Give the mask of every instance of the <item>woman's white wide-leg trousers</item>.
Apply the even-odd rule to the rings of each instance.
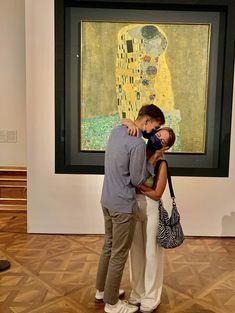
[[[130,298],[141,303],[141,309],[146,310],[150,310],[156,308],[159,304],[162,290],[163,280],[163,249],[156,242],[157,230],[159,217],[158,212],[158,202],[142,195],[137,194],[138,207],[138,220],[136,226],[133,242],[130,251],[130,281],[132,290]]]

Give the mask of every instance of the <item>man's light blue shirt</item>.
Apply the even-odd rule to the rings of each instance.
[[[112,130],[106,147],[105,158],[105,173],[102,192],[101,201],[102,206],[108,209],[110,209],[116,212],[127,213],[132,213],[137,204],[136,197],[135,187],[141,184],[150,174],[154,175],[154,169],[152,165],[146,161],[146,145],[141,133],[138,137],[128,135],[128,131],[125,126],[119,125]]]

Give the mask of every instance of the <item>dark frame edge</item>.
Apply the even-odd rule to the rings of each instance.
[[[65,164],[65,141],[64,114],[64,110],[65,102],[64,104],[65,84],[65,80],[64,76],[65,72],[64,67],[60,65],[64,63],[64,49],[60,48],[64,46],[65,37],[64,28],[65,27],[64,0],[54,0],[54,9],[55,31],[55,41],[54,45],[55,49],[55,108],[55,173],[66,173],[67,171]]]
[[[226,35],[224,69],[222,91],[222,109],[220,145],[225,144],[225,149],[220,149],[219,154],[219,163],[217,168],[170,168],[172,176],[221,177],[229,177],[229,165],[231,132],[230,131],[231,123],[233,80],[233,69],[230,64],[234,63],[234,54],[235,48],[234,44],[235,32],[235,3],[231,0],[207,0],[205,6],[205,1],[196,1],[190,0],[186,2],[190,5],[209,7],[226,7],[228,13]],[[66,164],[65,159],[65,136],[64,132],[65,106],[64,100],[65,92],[65,54],[64,50],[65,36],[65,0],[54,0],[55,10],[55,173],[62,174],[104,174],[104,166],[89,165],[76,165]],[[81,1],[66,1],[73,3],[108,3],[117,1],[94,0],[92,1]],[[176,5],[185,4],[184,0],[168,1],[169,4]],[[147,0],[148,4],[155,3],[166,4],[165,0],[151,1]],[[136,3],[141,4],[143,0],[129,0],[128,3]],[[126,1],[120,1],[120,4],[126,3]],[[233,45],[229,44],[232,39]]]
[[[224,64],[223,85],[222,92],[223,90],[222,101],[222,107],[221,128],[221,132],[220,145],[225,147],[225,149],[220,149],[219,160],[219,169],[225,178],[229,176],[230,145],[231,139],[231,125],[232,117],[233,93],[234,71],[235,42],[235,4],[233,0],[228,0],[227,9],[228,18],[227,18],[226,41],[225,45]],[[231,63],[233,65],[231,68]]]

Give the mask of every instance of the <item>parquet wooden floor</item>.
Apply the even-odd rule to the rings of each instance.
[[[22,231],[26,228],[26,216],[11,218],[3,217],[0,213],[0,259],[7,259],[11,261],[11,269],[0,273],[0,313],[103,313],[103,305],[94,303],[94,287],[97,265],[103,240],[103,236],[55,235],[47,235],[27,234]],[[182,247],[165,252],[165,269],[162,302],[155,313],[235,313],[235,239],[203,238],[187,238]],[[124,272],[122,286],[126,291],[126,300],[128,298],[130,291],[127,265]]]

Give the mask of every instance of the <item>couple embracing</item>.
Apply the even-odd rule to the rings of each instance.
[[[125,120],[122,125],[115,127],[112,131],[105,151],[105,173],[101,201],[105,225],[105,237],[97,272],[96,287],[97,291],[95,297],[97,302],[103,301],[105,305],[104,309],[106,313],[130,313],[138,311],[145,313],[153,312],[160,302],[163,280],[163,250],[156,242],[158,218],[158,203],[164,191],[167,181],[167,168],[165,162],[158,164],[158,160],[163,158],[163,151],[171,147],[175,140],[175,135],[172,129],[167,127],[159,129],[165,122],[164,113],[156,106],[151,104],[141,107],[136,121]],[[120,296],[124,294],[124,290],[119,289],[124,268],[129,253],[130,264],[130,280],[132,291],[128,302],[119,300]],[[148,138],[147,146],[142,137]]]

